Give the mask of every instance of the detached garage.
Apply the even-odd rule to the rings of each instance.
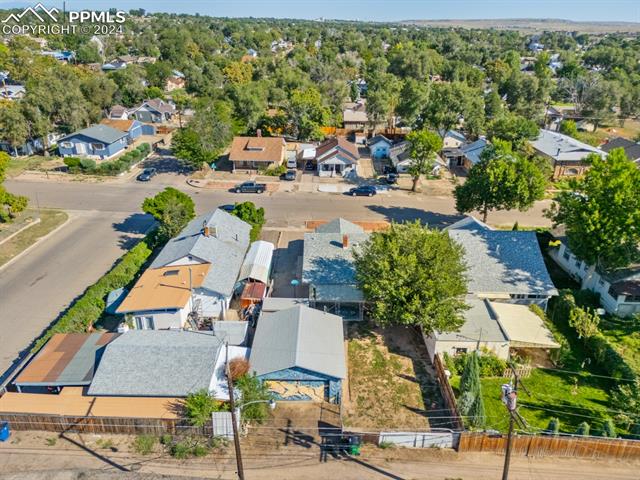
[[[280,401],[326,401],[340,404],[341,382],[346,376],[346,369],[343,328],[343,322],[341,317],[300,305],[287,309],[261,315],[256,330],[250,358],[251,367],[255,372],[259,379],[266,383],[272,394]]]

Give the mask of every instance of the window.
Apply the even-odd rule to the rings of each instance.
[[[563,254],[563,258],[568,261],[570,260],[570,257],[571,255],[568,250],[565,249],[565,250]]]
[[[61,142],[61,147],[67,149],[72,149],[74,144],[71,142]]]
[[[605,283],[602,279],[601,277],[598,281],[598,285],[601,287],[604,287]]]
[[[168,270],[163,273],[163,276],[167,277],[168,276],[176,276],[179,274],[179,270]]]
[[[523,299],[527,298],[527,295],[523,294],[510,294],[510,298],[515,299]]]
[[[625,297],[625,303],[640,303],[640,295],[628,295],[626,296]]]
[[[459,355],[466,354],[468,350],[467,348],[461,348],[455,347],[455,355]]]
[[[105,145],[102,143],[92,143],[91,146],[93,150],[101,150],[105,149]]]
[[[581,267],[582,261],[578,259],[576,259],[575,264],[575,266],[579,269]]]
[[[154,325],[153,318],[152,316],[136,316],[135,319],[136,328],[140,330],[152,330],[154,329]]]

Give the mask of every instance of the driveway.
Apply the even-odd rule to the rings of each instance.
[[[141,238],[143,234],[152,224],[151,217],[139,214],[87,211],[71,211],[68,224],[34,248],[27,254],[0,271],[0,328],[1,336],[0,359],[0,380],[4,380],[12,366],[23,354],[27,353],[33,340],[44,331],[60,312],[68,308],[72,301],[109,269],[120,256]]]

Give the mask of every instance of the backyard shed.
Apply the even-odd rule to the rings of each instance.
[[[260,315],[249,362],[259,379],[265,382],[272,394],[279,400],[300,401],[327,401],[340,404],[341,383],[347,373],[344,346],[343,321],[341,317],[304,306],[296,306],[280,311]]]
[[[240,296],[240,305],[243,309],[248,307],[254,304],[260,303],[266,295],[267,286],[263,283],[257,282],[250,282],[245,284],[245,285]]]

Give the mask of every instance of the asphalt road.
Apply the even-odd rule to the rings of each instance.
[[[187,186],[180,177],[173,175],[163,182],[155,181],[144,184],[132,182],[120,183],[62,183],[35,181],[6,181],[8,191],[28,196],[34,205],[65,209],[72,212],[72,218],[68,225],[0,272],[0,381],[6,374],[2,375],[39,334],[88,286],[97,280],[151,224],[151,218],[140,213],[140,206],[143,200],[171,184],[190,194],[194,199],[198,213],[204,213],[222,204],[250,200],[266,209],[267,227],[302,227],[305,220],[327,220],[340,216],[350,220],[420,220],[435,226],[445,226],[460,218],[455,211],[453,199],[449,197],[431,197],[419,194],[396,193],[368,198],[322,193],[305,193],[239,194],[215,190],[200,190]],[[542,212],[549,202],[541,202],[528,212],[497,212],[490,215],[489,222],[498,225],[511,225],[517,220],[521,226],[549,225]]]

